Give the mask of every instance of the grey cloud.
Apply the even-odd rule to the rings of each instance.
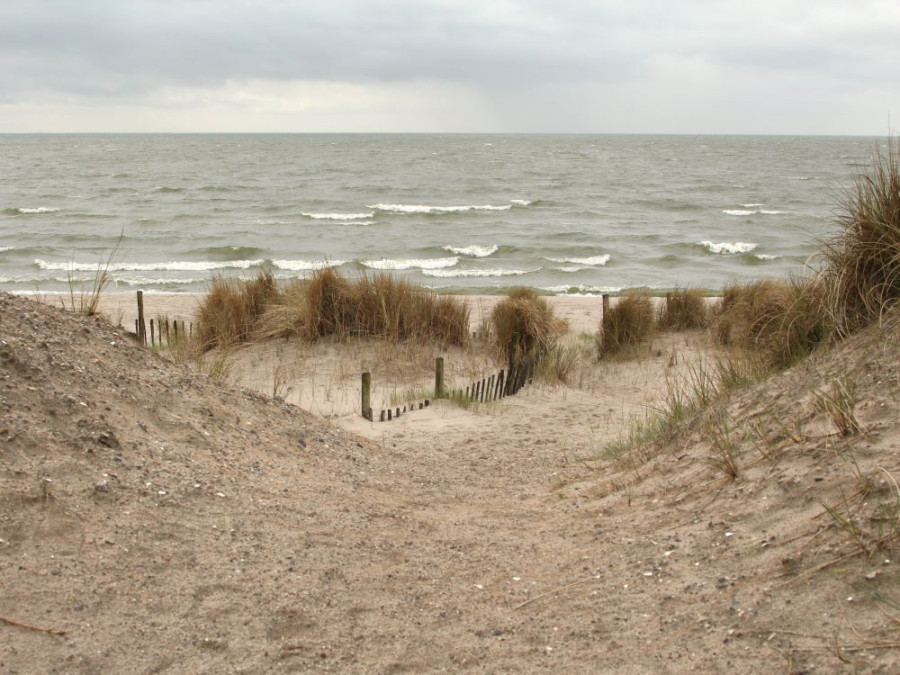
[[[29,3],[25,11],[0,10],[0,53],[5,61],[18,64],[10,79],[21,86],[30,81],[74,91],[120,89],[124,94],[143,83],[166,81],[189,84],[217,83],[229,78],[334,79],[353,81],[403,80],[425,78],[499,86],[525,80],[622,78],[640,64],[634,55],[624,58],[608,24],[593,31],[563,15],[532,11],[508,2],[506,13],[478,11],[479,3],[337,1],[321,6],[308,3],[187,2],[179,3],[144,0],[129,3],[88,1],[83,3],[47,2]]]

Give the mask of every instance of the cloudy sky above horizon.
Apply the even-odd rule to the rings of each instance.
[[[474,132],[884,134],[895,132],[900,110],[900,3],[895,0],[668,0],[281,0],[21,0],[0,5],[0,132]]]

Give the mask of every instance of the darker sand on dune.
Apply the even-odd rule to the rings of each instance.
[[[602,452],[607,443],[662,406],[672,390],[712,364],[717,354],[703,331],[655,336],[640,358],[603,363],[583,359],[567,384],[533,384],[499,403],[464,409],[440,402],[390,423],[368,423],[357,414],[360,369],[371,368],[379,404],[427,387],[435,351],[361,343],[302,345],[286,341],[236,350],[223,382],[136,345],[109,324],[17,297],[0,295],[0,362],[3,378],[0,435],[0,672],[438,672],[770,672],[897,671],[897,576],[890,538],[870,538],[876,524],[889,533],[897,502],[900,330],[890,324],[737,393],[658,447],[619,456]],[[851,384],[861,432],[838,434],[823,396],[837,379]],[[557,311],[571,320],[573,347],[587,353],[599,316],[598,298]],[[451,381],[461,385],[497,365],[476,349],[444,352]],[[859,527],[857,539],[822,506],[835,506]],[[153,312],[190,319],[188,309],[163,300]],[[723,469],[730,456],[738,468],[734,479]]]

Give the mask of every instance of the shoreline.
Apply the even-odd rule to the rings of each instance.
[[[602,316],[602,295],[541,295],[548,303],[557,317],[568,321],[571,333],[597,332]],[[144,293],[143,300],[146,320],[161,316],[190,322],[194,320],[200,303],[205,293],[149,291]],[[114,325],[121,325],[128,329],[133,329],[137,314],[136,291],[116,291],[102,293],[98,310]],[[504,294],[482,294],[448,294],[465,302],[470,308],[470,324],[472,331],[477,330],[483,320],[488,319],[494,306],[508,296]],[[46,304],[71,308],[71,300],[68,294],[52,292],[25,295]],[[658,303],[665,295],[649,294]],[[722,294],[709,292],[708,298],[719,298]],[[618,293],[609,293],[612,299],[622,296]]]
[[[602,296],[542,296],[549,303],[557,317],[567,320],[573,333],[597,331],[602,314]],[[193,293],[173,293],[151,292],[143,295],[145,319],[161,316],[190,322],[194,320],[200,303],[205,294]],[[102,293],[98,310],[112,323],[132,330],[137,316],[136,292]],[[487,318],[495,305],[508,296],[504,295],[453,295],[467,303],[470,309],[470,325],[473,331]],[[32,297],[42,303],[70,308],[71,302],[67,294],[43,293]]]

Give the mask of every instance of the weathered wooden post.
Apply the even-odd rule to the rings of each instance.
[[[435,364],[435,398],[442,398],[445,396],[444,383],[444,357],[437,357]]]
[[[514,332],[511,337],[507,347],[507,371],[508,375],[507,386],[507,395],[515,394],[515,391],[513,386],[516,380],[517,368],[517,362],[519,338],[519,334]]]
[[[143,291],[138,289],[137,294],[138,324],[138,334],[141,344],[146,345],[147,340],[146,327],[144,312]]]
[[[609,311],[610,303],[609,294],[604,293],[602,296],[602,313],[601,322],[605,321],[605,317],[606,317]]]
[[[361,400],[362,416],[369,421],[373,421],[372,417],[371,400],[371,374],[369,370],[362,373],[362,379]]]
[[[155,345],[155,338],[154,321],[151,317],[149,324],[150,324],[150,343],[151,347]]]

